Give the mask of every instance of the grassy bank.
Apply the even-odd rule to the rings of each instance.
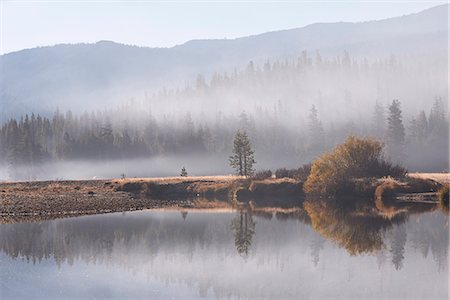
[[[0,222],[9,222],[16,220],[34,220],[92,214],[138,210],[150,208],[204,208],[211,209],[250,208],[256,211],[262,211],[266,208],[291,208],[302,207],[306,197],[303,191],[303,181],[290,178],[254,180],[236,176],[211,176],[205,177],[134,178],[128,179],[70,181],[53,181],[0,183]],[[359,203],[374,204],[382,212],[389,214],[398,210],[399,206],[409,203],[437,203],[437,192],[442,185],[423,175],[416,174],[401,181],[390,179],[369,179],[355,180],[349,190],[353,196],[352,202]],[[432,179],[439,175],[431,174]]]
[[[0,223],[8,223],[18,221],[43,220],[48,219],[82,215],[139,210],[151,208],[204,208],[211,209],[239,207],[250,202],[257,206],[281,206],[287,203],[302,203],[296,201],[301,194],[301,186],[291,180],[285,179],[269,179],[261,181],[253,181],[235,176],[214,176],[210,177],[186,177],[121,179],[107,180],[56,181],[16,182],[0,183]],[[275,199],[271,204],[270,199]]]
[[[272,178],[261,180],[254,180],[241,177],[231,176],[218,176],[216,177],[183,177],[159,179],[155,178],[143,179],[128,179],[113,181],[117,185],[116,190],[133,194],[135,197],[155,199],[194,199],[198,198],[209,199],[228,202],[232,205],[236,206],[240,203],[247,203],[252,202],[253,205],[262,206],[286,206],[301,205],[304,198],[302,183],[296,180],[287,178],[277,179]]]

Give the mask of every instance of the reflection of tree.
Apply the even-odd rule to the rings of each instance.
[[[251,246],[253,236],[255,232],[255,223],[250,213],[242,211],[240,211],[232,221],[231,224],[231,229],[233,230],[235,241],[235,245],[238,253],[243,257],[247,257]]]
[[[436,213],[433,218],[426,218],[422,216],[416,216],[414,222],[411,222],[411,226],[408,227],[408,237],[412,247],[420,252],[426,259],[430,253],[438,265],[439,270],[446,270],[448,266],[447,260],[449,247],[449,238],[448,217],[441,213]],[[444,224],[444,230],[442,229]]]
[[[392,230],[392,236],[390,250],[392,257],[392,262],[395,267],[396,270],[400,270],[403,266],[403,262],[405,249],[404,250],[407,239],[406,230],[404,224],[397,226]]]
[[[319,236],[316,236],[311,242],[310,249],[311,247],[311,253],[312,261],[315,267],[318,265],[320,258],[320,251],[324,248],[324,244],[325,240]]]
[[[403,215],[396,216],[395,218],[388,220],[378,215],[369,213],[363,214],[356,211],[342,208],[338,204],[331,201],[307,201],[304,206],[311,219],[313,229],[326,238],[335,242],[341,247],[345,248],[351,255],[356,255],[364,253],[373,253],[386,247],[383,240],[383,232],[391,227],[395,224],[406,222],[406,217]]]

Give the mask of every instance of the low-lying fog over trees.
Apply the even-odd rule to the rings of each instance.
[[[332,148],[350,135],[375,137],[387,145],[385,156],[413,171],[448,171],[449,138],[448,91],[448,49],[425,44],[419,46],[392,48],[390,55],[372,53],[369,48],[359,47],[357,55],[345,50],[337,53],[328,49],[308,50],[298,49],[296,56],[272,58],[248,60],[245,67],[228,63],[226,72],[221,68],[203,73],[188,80],[189,84],[175,86],[168,84],[153,93],[141,91],[139,97],[123,95],[122,105],[103,97],[90,106],[87,94],[76,94],[73,89],[67,90],[68,97],[76,95],[79,99],[55,105],[53,115],[37,108],[21,115],[12,114],[0,124],[0,179],[67,178],[75,174],[68,172],[53,172],[49,166],[87,164],[85,171],[79,169],[76,178],[85,178],[95,176],[118,177],[123,173],[129,176],[177,175],[184,165],[191,175],[232,173],[227,161],[233,147],[233,138],[239,129],[248,133],[258,163],[255,169],[294,168],[312,161],[316,156]],[[137,159],[142,161],[137,168],[128,167]],[[3,86],[2,100],[11,98]],[[443,40],[440,33],[434,39]],[[102,103],[103,109],[98,110],[98,103]]]
[[[4,123],[0,131],[0,150],[3,166],[8,167],[8,178],[21,179],[38,178],[46,173],[38,166],[43,163],[79,160],[108,161],[173,155],[190,159],[189,155],[211,155],[225,162],[231,152],[234,134],[239,130],[245,130],[250,138],[261,166],[278,167],[273,163],[264,164],[264,160],[279,162],[278,166],[295,167],[311,161],[314,157],[341,142],[349,135],[373,136],[386,143],[387,156],[413,170],[440,171],[448,168],[448,115],[446,103],[441,96],[434,96],[433,90],[443,90],[442,86],[438,88],[435,80],[426,85],[431,91],[427,94],[424,89],[418,94],[428,98],[421,101],[390,99],[380,91],[393,83],[387,79],[397,74],[402,78],[407,75],[407,68],[398,62],[389,61],[366,64],[351,63],[350,57],[329,61],[321,60],[313,62],[304,52],[296,64],[278,62],[260,67],[251,63],[244,71],[231,75],[216,75],[207,83],[200,75],[195,86],[180,91],[167,90],[141,101],[132,101],[123,106],[78,114],[56,111],[52,117],[30,114]],[[309,76],[325,79],[320,98],[307,98],[312,85]],[[417,89],[414,78],[409,74],[411,90]],[[332,90],[345,92],[342,98],[335,92],[335,99],[331,100]],[[351,84],[339,89],[338,82],[355,81]],[[220,162],[215,172],[228,172]],[[372,84],[372,88],[363,92],[362,86]],[[118,170],[109,176],[117,176],[123,172]],[[408,107],[411,114],[404,113],[404,107]],[[173,170],[175,175],[181,166]],[[214,165],[209,172],[214,172]]]

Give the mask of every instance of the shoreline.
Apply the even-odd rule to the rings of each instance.
[[[36,221],[97,214],[143,210],[147,209],[168,210],[225,210],[230,211],[242,209],[246,203],[251,203],[253,209],[263,211],[264,209],[285,211],[294,208],[301,209],[305,196],[302,189],[302,183],[289,178],[257,180],[246,179],[238,176],[204,176],[200,177],[178,177],[78,180],[47,181],[0,182],[0,224],[4,223]],[[412,178],[429,179],[435,180],[439,178],[441,184],[448,182],[450,175],[435,173],[413,173],[407,176]]]

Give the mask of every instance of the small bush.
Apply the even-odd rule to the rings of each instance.
[[[311,168],[311,164],[307,164],[297,169],[291,169],[281,168],[276,170],[275,174],[276,178],[291,178],[299,180],[304,181],[306,180],[310,173]]]
[[[295,179],[297,179],[301,181],[306,181],[309,175],[310,175],[311,169],[311,164],[306,164],[301,167],[297,169],[297,171],[295,175]]]
[[[438,194],[439,202],[439,206],[444,212],[449,213],[449,184],[446,184],[443,188],[439,190]]]
[[[285,168],[280,168],[276,170],[275,173],[276,178],[282,178],[289,177],[289,171]]]
[[[256,172],[254,176],[253,175],[253,179],[260,180],[262,180],[267,179],[272,177],[272,173],[271,170],[262,170],[257,172]]]
[[[388,176],[396,178],[401,178],[406,176],[407,170],[404,168],[398,165],[394,165],[390,162],[383,160],[376,160],[371,162],[368,166],[368,170],[370,170],[370,175],[374,177],[386,177]]]

